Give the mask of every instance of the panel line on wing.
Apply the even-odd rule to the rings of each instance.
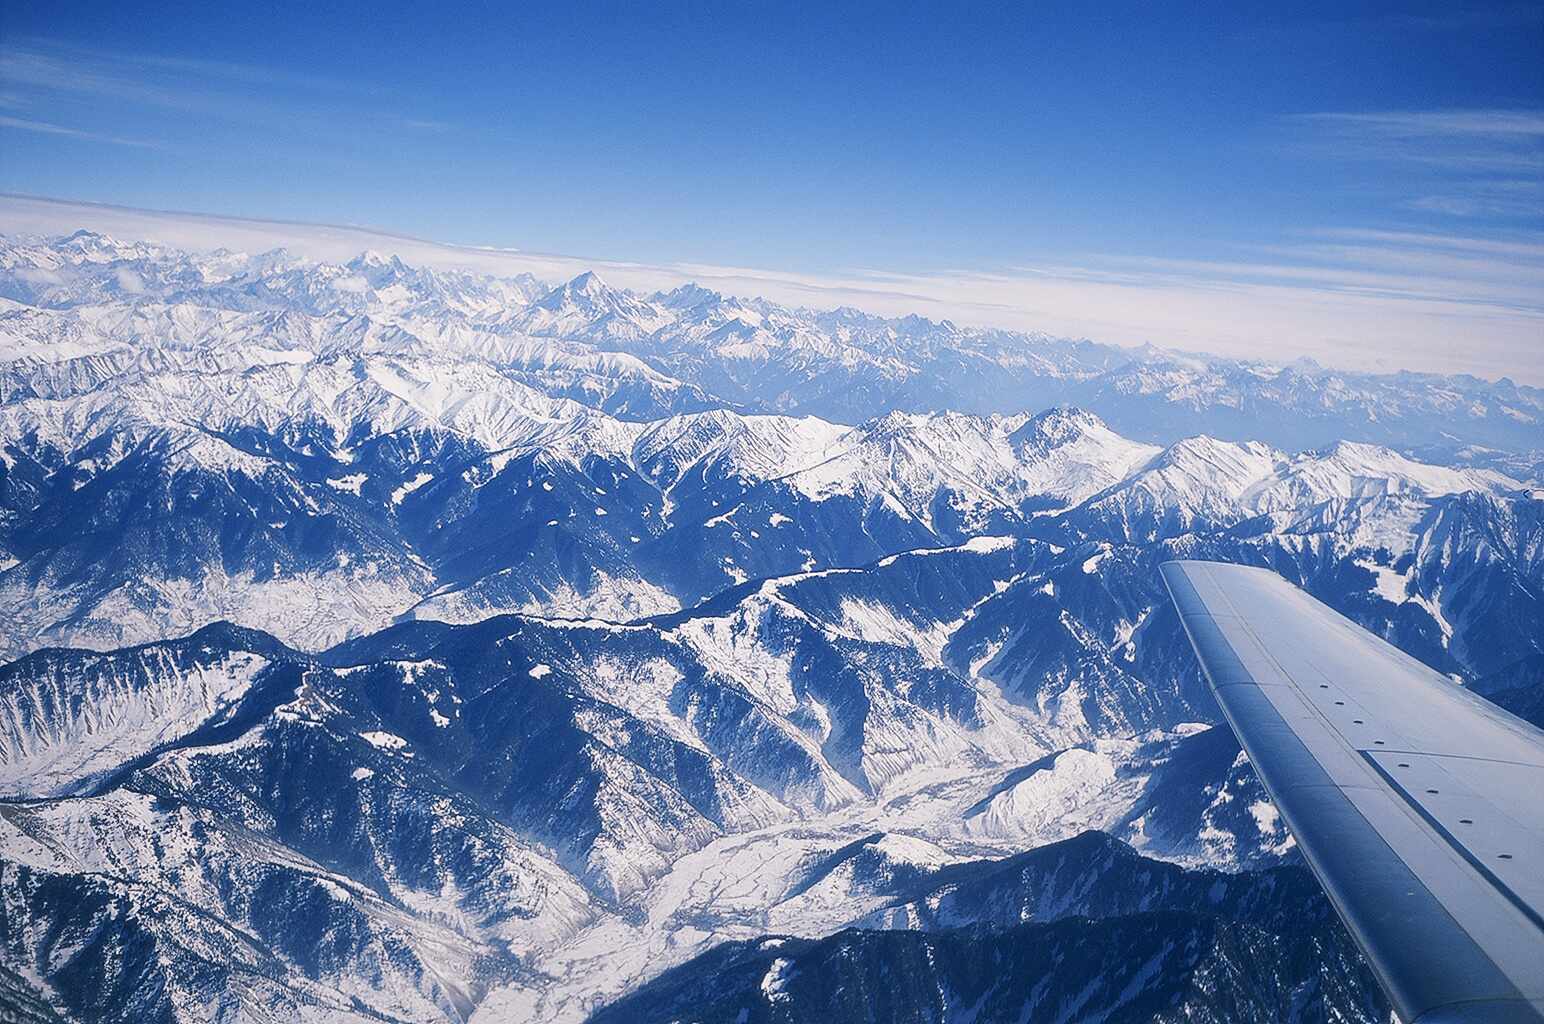
[[[1371,751],[1360,751],[1364,759],[1426,824],[1445,839],[1447,843],[1540,931],[1544,933],[1544,916],[1518,894],[1409,791],[1400,781],[1375,759]]]
[[[1500,758],[1458,753],[1444,752],[1435,755],[1430,751],[1413,748],[1386,747],[1375,752],[1380,755],[1389,754],[1407,754],[1439,757],[1443,760],[1449,760],[1513,766],[1525,768],[1537,768],[1537,763],[1511,758]],[[1375,753],[1369,750],[1364,753]]]

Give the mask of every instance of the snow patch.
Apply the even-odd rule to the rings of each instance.
[[[412,481],[406,482],[393,491],[390,501],[394,505],[400,505],[406,496],[424,485],[433,479],[433,474],[428,472],[419,472]]]
[[[331,486],[339,490],[346,491],[359,497],[361,491],[361,487],[367,478],[365,473],[357,473],[339,478],[329,478],[326,482]],[[396,498],[394,494],[394,502],[400,502],[400,498]]]
[[[1278,830],[1280,818],[1279,813],[1272,802],[1261,800],[1250,805],[1247,809],[1262,834],[1271,835]]]
[[[399,750],[404,748],[408,745],[406,740],[392,733],[384,731],[360,732],[360,737],[379,749],[386,750]]]
[[[787,991],[787,986],[794,973],[791,960],[781,957],[774,959],[760,985],[761,992],[770,1004],[789,1002],[792,997]]]

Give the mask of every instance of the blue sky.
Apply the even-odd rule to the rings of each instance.
[[[1015,306],[1012,327],[1041,314],[1105,341],[1154,341],[1226,351],[1262,334],[1328,362],[1416,365],[1370,327],[1377,305],[1435,346],[1444,332],[1495,350],[1477,372],[1542,377],[1544,372],[1544,3],[750,3],[118,4],[0,0],[0,190],[137,207],[310,222],[366,224],[445,242],[566,253],[600,260],[747,267],[792,274],[1021,281],[983,301]],[[1305,309],[1300,345],[1272,323],[1300,292]],[[1238,297],[1248,290],[1279,299],[1253,308]]]

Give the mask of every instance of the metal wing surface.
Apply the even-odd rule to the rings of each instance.
[[[1406,1024],[1544,1022],[1544,733],[1432,671],[1263,568],[1191,561],[1166,563],[1161,569],[1206,676],[1244,749],[1329,897],[1378,974],[1398,1015]]]

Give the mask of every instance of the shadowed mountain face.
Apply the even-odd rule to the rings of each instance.
[[[1156,571],[1170,557],[1264,564],[1407,651],[1538,721],[1544,617],[1544,508],[1534,481],[1541,396],[1513,386],[1196,363],[1072,342],[727,299],[699,289],[636,297],[586,276],[559,287],[416,270],[384,256],[325,267],[284,256],[190,255],[84,235],[0,248],[0,563],[0,999],[0,1008],[23,1020],[1021,1020],[1375,1020],[1388,1014],[1208,696]]]
[[[821,940],[771,938],[725,946],[671,972],[589,1018],[595,1024],[667,1022],[688,1018],[706,1023],[846,1021],[903,1024],[958,1020],[1023,1021],[1094,1019],[1142,1024],[1176,1021],[1232,1022],[1386,1021],[1389,1011],[1349,937],[1301,933],[1276,936],[1249,925],[1180,910],[1098,921],[1079,919],[983,932],[843,931]]]

